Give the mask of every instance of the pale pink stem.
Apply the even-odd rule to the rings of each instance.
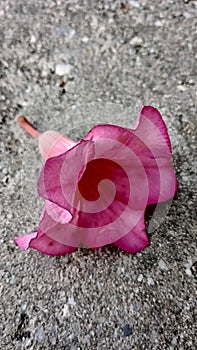
[[[29,134],[33,137],[36,138],[40,136],[40,132],[36,129],[34,127],[27,119],[25,116],[21,116],[18,118],[18,122],[21,127]]]

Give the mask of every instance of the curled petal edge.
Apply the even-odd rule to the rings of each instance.
[[[32,248],[44,254],[55,256],[63,255],[71,253],[76,250],[76,247],[72,247],[61,244],[50,238],[46,235],[40,231],[36,232],[33,232],[29,234],[20,237],[16,237],[14,240],[15,244],[23,250],[27,250],[28,248]]]

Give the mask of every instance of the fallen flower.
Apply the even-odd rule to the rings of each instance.
[[[38,194],[46,200],[37,231],[15,239],[15,243],[22,249],[33,248],[49,255],[62,255],[72,252],[78,247],[87,247],[95,249],[111,243],[130,253],[138,252],[149,245],[149,241],[145,229],[144,213],[148,204],[155,204],[166,201],[173,197],[177,189],[177,180],[171,161],[172,149],[166,126],[158,110],[150,106],[144,106],[141,110],[133,130],[110,124],[103,124],[94,126],[78,144],[54,131],[47,131],[41,135],[23,116],[19,120],[20,125],[34,137],[38,138],[40,152],[46,161],[38,179]]]

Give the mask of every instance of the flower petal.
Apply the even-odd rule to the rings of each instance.
[[[63,208],[58,206],[58,205],[50,201],[46,200],[45,203],[45,209],[50,217],[52,217],[53,220],[62,224],[68,223],[72,218],[72,214],[71,216],[70,212]]]
[[[117,246],[125,251],[129,253],[135,253],[140,251],[147,247],[149,245],[149,241],[147,235],[145,231],[145,227],[144,216],[143,214],[141,218],[135,227],[123,237],[114,243]]]
[[[149,196],[147,204],[155,204],[157,203],[164,202],[174,197],[175,193],[177,192],[178,184],[177,178],[170,159],[162,158],[164,159],[160,158],[156,160],[157,162],[157,168],[146,165],[145,168],[147,175],[149,183]]]
[[[38,180],[38,192],[40,196],[55,203],[59,206],[68,210],[73,216],[73,208],[77,205],[76,190],[78,182],[78,178],[82,176],[88,162],[94,158],[94,143],[91,141],[83,141],[83,140],[72,148],[63,154],[56,157],[51,158],[47,160],[42,170]]]
[[[47,236],[40,231],[36,232],[35,232],[19,237],[15,238],[15,244],[19,246],[21,249],[25,250],[31,247],[31,248],[35,249],[44,254],[55,256],[68,254],[76,250],[76,249],[77,248],[64,245],[57,242]]]
[[[34,232],[27,234],[23,236],[17,237],[14,238],[14,240],[15,244],[21,248],[23,250],[27,250],[29,247],[31,240],[37,237],[37,232]]]
[[[110,139],[100,139],[95,141],[93,151],[95,152],[90,153],[89,161],[87,164],[87,155],[84,159],[84,154],[79,153],[80,148],[77,146],[63,155],[47,161],[48,165],[54,163],[54,170],[58,172],[54,175],[50,167],[42,174],[40,192],[46,198],[47,193],[50,200],[69,210],[75,219],[64,225],[58,224],[50,218],[45,218],[40,224],[40,229],[48,236],[63,244],[75,246],[83,245],[89,247],[96,247],[112,243],[129,231],[135,226],[139,219],[139,215],[145,210],[147,204],[148,192],[148,185],[145,170],[139,159],[134,152],[122,143],[116,140]],[[66,202],[64,192],[68,196],[70,190],[73,200]],[[81,163],[76,172],[72,167],[74,161]],[[59,174],[65,164],[68,170],[63,173],[64,177]],[[118,131],[118,137],[123,137],[120,129],[116,126],[114,131]],[[132,132],[125,130],[129,138],[133,137]],[[82,149],[86,143],[94,142],[90,140],[80,145]],[[68,174],[71,167],[72,171],[71,176]],[[46,189],[46,194],[43,191],[44,185]],[[56,198],[55,193],[62,197]],[[79,170],[83,168],[83,175]],[[72,155],[69,161],[68,154]],[[90,159],[95,156],[97,159]],[[74,201],[77,197],[78,202]],[[77,202],[78,207],[74,206]],[[84,163],[86,166],[84,170]]]
[[[65,152],[76,145],[76,142],[64,136],[63,136],[57,132],[53,131],[47,131],[39,135],[38,141],[39,139],[39,150],[41,154],[44,159],[47,159],[51,157],[57,156]]]
[[[169,153],[172,154],[171,144],[166,125],[165,124],[159,111],[155,108],[151,106],[142,106],[141,110],[134,126],[134,131],[137,136],[142,139],[148,147],[154,154],[155,157],[164,156]],[[167,152],[168,149],[168,153]]]
[[[166,126],[159,112],[154,108],[149,106],[147,107],[143,107],[141,111],[135,126],[135,130],[124,129],[124,128],[113,125],[104,124],[93,127],[84,139],[91,139],[95,141],[99,139],[112,139],[121,142],[131,149],[139,159],[146,172],[149,185],[149,195],[147,204],[149,204],[166,201],[173,197],[177,190],[178,184],[171,160],[171,146],[169,137]],[[139,188],[143,191],[142,182]]]
[[[161,115],[157,109],[153,107],[149,106],[144,106],[141,110],[139,116],[135,125],[135,134],[143,140],[148,148],[150,149],[157,163],[157,167],[152,167],[151,163],[145,163],[145,167],[149,181],[149,189],[150,187],[148,203],[149,204],[166,201],[173,197],[177,190],[178,186],[178,182],[172,165],[171,156],[172,152],[170,139],[168,133],[167,128],[163,120]]]
[[[51,222],[47,221],[47,215],[43,220],[40,224],[40,229],[44,231],[47,236],[62,244],[70,246],[81,247],[86,247],[90,248],[101,247],[107,244],[113,243],[122,237],[132,229],[136,224],[139,220],[142,214],[141,212],[133,211],[129,208],[126,208],[125,212],[118,218],[114,217],[114,222],[109,223],[108,225],[102,224],[102,219],[98,222],[94,223],[94,216],[89,225],[88,224],[86,216],[84,220],[86,227],[81,227],[77,217],[70,222],[63,225],[59,223],[55,223],[51,218]],[[45,211],[45,216],[47,214]]]

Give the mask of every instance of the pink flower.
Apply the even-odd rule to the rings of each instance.
[[[166,126],[158,110],[149,106],[144,106],[141,110],[133,130],[109,124],[103,124],[93,127],[85,137],[78,143],[68,139],[55,132],[51,131],[40,134],[22,117],[19,122],[32,136],[38,137],[40,152],[46,160],[38,180],[38,194],[45,199],[45,205],[42,213],[37,231],[15,239],[15,243],[22,249],[33,248],[50,255],[60,255],[72,252],[79,246],[90,247],[94,249],[112,243],[130,253],[138,252],[149,245],[149,241],[145,229],[144,215],[147,205],[166,201],[173,197],[177,189],[177,181],[171,160],[172,150]]]

